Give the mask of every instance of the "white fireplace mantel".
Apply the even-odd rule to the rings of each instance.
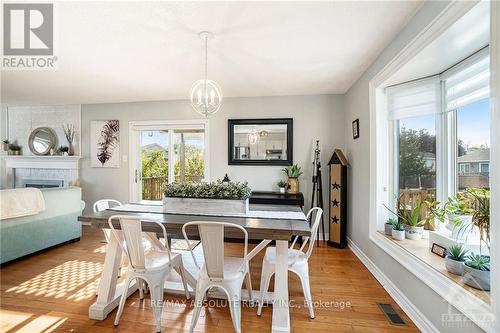
[[[80,156],[39,156],[25,155],[17,156],[13,155],[4,156],[6,169],[26,168],[37,169],[78,169]]]

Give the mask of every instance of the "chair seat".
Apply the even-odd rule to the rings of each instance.
[[[301,251],[296,249],[292,249],[288,248],[288,265],[290,266],[305,263],[307,263],[307,258],[306,254]],[[265,260],[269,263],[274,265],[276,262],[276,248],[274,247],[267,247],[265,254],[264,260]]]
[[[229,280],[241,278],[244,276],[244,258],[232,257],[224,257],[224,268],[223,272],[225,280]],[[205,263],[201,269],[200,273],[202,273],[204,277],[208,279],[208,276],[206,272],[206,268]]]
[[[145,265],[145,269],[152,271],[160,269],[164,269],[165,267],[169,265],[169,259],[167,251],[161,251],[153,249],[144,253]],[[178,254],[171,253],[171,258],[173,262],[180,255]]]

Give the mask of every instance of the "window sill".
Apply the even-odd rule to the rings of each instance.
[[[491,304],[490,293],[470,287],[463,283],[461,276],[449,273],[445,267],[445,262],[444,258],[432,253],[430,249],[429,238],[418,240],[410,240],[406,239],[402,241],[394,241],[391,237],[386,235],[381,231],[379,231],[380,234],[406,251],[411,255],[422,261],[430,267],[440,273],[444,277],[449,279],[487,304]]]
[[[466,316],[473,322],[485,331],[490,332],[493,326],[494,320],[494,315],[492,307],[489,303],[490,293],[474,289],[467,286],[463,286],[454,279],[460,280],[460,277],[452,277],[444,268],[444,260],[437,256],[431,253],[428,247],[428,239],[419,242],[408,240],[398,242],[386,236],[383,232],[376,231],[370,233],[370,239],[378,246],[438,294],[447,302]],[[424,258],[438,257],[438,260],[429,259],[429,263],[411,253],[410,249],[426,254]],[[484,293],[480,297],[478,293]]]

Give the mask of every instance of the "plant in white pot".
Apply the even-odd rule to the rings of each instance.
[[[389,218],[385,224],[384,227],[384,231],[386,235],[391,236],[392,234],[393,227],[397,222],[397,220],[393,218]]]
[[[398,220],[393,220],[396,222],[392,225],[392,229],[391,234],[393,238],[394,239],[400,241],[401,241],[405,239],[405,229],[403,224]]]
[[[490,280],[491,276],[490,269],[490,257],[482,255],[471,254],[465,262],[463,278],[465,283],[470,286],[474,288],[479,289],[486,291],[490,291]]]
[[[282,195],[283,194],[286,192],[287,182],[283,180],[281,180],[277,182],[277,187],[278,185],[279,191]]]
[[[448,230],[452,231],[452,238],[459,238],[459,230],[461,226],[470,224],[472,217],[473,212],[471,198],[466,192],[463,193],[459,192],[453,197],[449,197],[447,202],[444,206],[445,214],[445,218],[447,222],[445,226]]]
[[[459,275],[463,275],[464,269],[464,263],[467,257],[468,250],[464,248],[462,244],[456,244],[450,246],[447,250],[447,254],[445,258],[445,266],[448,272]]]
[[[421,218],[420,216],[422,204],[420,201],[416,203],[414,207],[409,206],[403,203],[400,197],[397,201],[396,213],[386,206],[388,210],[398,217],[399,221],[404,224],[405,228],[405,235],[407,239],[414,240],[420,240],[423,235],[424,227],[426,220]]]

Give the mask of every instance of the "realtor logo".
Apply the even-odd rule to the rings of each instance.
[[[29,4],[15,4],[9,3],[4,5],[3,11],[4,33],[3,39],[4,41],[4,56],[23,56],[27,55],[38,56],[53,56],[53,51],[54,27],[53,4],[43,4],[39,3]]]

